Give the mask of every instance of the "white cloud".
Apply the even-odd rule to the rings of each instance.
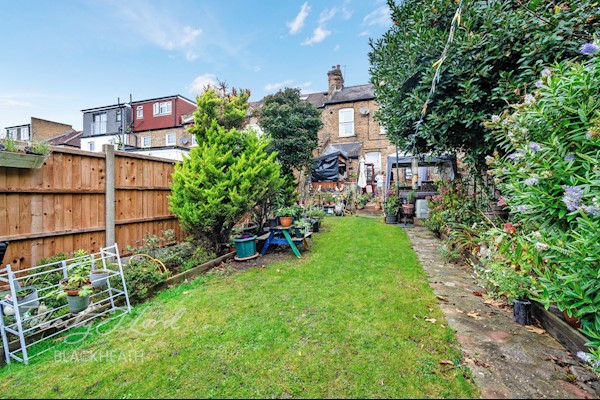
[[[200,57],[199,56],[197,53],[192,50],[188,50],[186,53],[185,57],[187,61],[193,61]]]
[[[307,39],[303,42],[301,44],[302,46],[316,44],[314,43],[319,43],[321,42],[331,34],[331,31],[325,29],[320,26],[314,30],[313,35],[312,37]]]
[[[179,21],[175,17],[156,7],[140,0],[132,0],[124,2],[114,0],[110,2],[116,9],[117,15],[124,20],[124,26],[131,30],[160,48],[167,50],[180,52],[185,55],[187,60],[192,61],[198,57],[192,56],[196,53],[190,51],[194,49],[198,38],[202,33],[202,29],[190,26]]]
[[[289,33],[293,35],[297,33],[301,30],[304,25],[305,20],[309,13],[310,7],[306,1],[302,6],[299,13],[297,15],[294,20],[286,24],[289,28]]]
[[[333,18],[336,15],[338,11],[337,7],[333,7],[332,9],[326,9],[321,12],[319,18],[319,25],[322,25]]]
[[[265,85],[264,90],[268,92],[276,91],[277,90],[281,89],[285,86],[288,86],[294,81],[289,79],[284,81]]]
[[[9,98],[0,98],[0,106],[15,107],[31,107],[32,103],[28,102],[20,101]]]
[[[197,77],[188,87],[188,91],[193,94],[201,94],[207,87],[211,86],[215,86],[219,83],[216,75],[208,73]]]
[[[364,17],[363,24],[367,26],[378,25],[387,26],[391,24],[391,12],[390,8],[386,5],[379,7]]]
[[[261,66],[260,66],[257,65],[253,67],[253,71],[256,72],[258,72],[262,70]]]
[[[339,51],[340,47],[340,45],[338,44],[334,47],[333,51],[335,52]]]
[[[369,36],[370,34],[371,33],[367,30],[363,31],[358,35],[361,36]]]

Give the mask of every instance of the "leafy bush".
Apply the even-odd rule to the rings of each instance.
[[[132,301],[138,301],[144,299],[148,294],[149,289],[165,281],[170,275],[170,270],[164,273],[159,271],[157,264],[151,261],[145,259],[143,260],[131,260],[124,269],[124,275],[128,290],[129,296]]]
[[[385,214],[388,215],[396,215],[398,212],[401,202],[400,198],[395,194],[390,193],[385,201],[383,206]]]
[[[190,156],[185,158],[183,162],[177,164],[173,175],[172,194],[169,198],[170,208],[186,231],[193,235],[196,241],[206,246],[210,251],[219,252],[223,243],[227,243],[232,228],[248,211],[274,194],[280,185],[280,165],[275,161],[276,154],[267,154],[268,139],[264,137],[259,138],[253,133],[241,132],[235,129],[228,130],[219,124],[217,119],[212,119],[212,124],[192,127],[190,131],[199,138],[199,145],[191,149]],[[199,107],[195,114],[195,120],[206,119],[206,111]],[[199,106],[213,92],[208,90],[198,100]]]
[[[468,193],[467,187],[463,184],[462,180],[457,178],[451,181],[443,182],[438,182],[438,190],[440,194],[428,198],[429,213],[429,217],[423,221],[425,226],[437,233],[443,233],[447,234],[457,225],[463,224],[469,226],[482,220],[482,216],[478,209],[478,204],[474,196]]]
[[[526,95],[522,103],[514,106],[515,112],[493,117],[486,125],[493,128],[506,157],[488,157],[488,164],[492,166],[496,181],[515,218],[520,220],[523,227],[522,237],[530,242],[528,252],[537,253],[544,261],[543,265],[535,267],[542,290],[536,298],[547,305],[553,302],[582,321],[584,330],[599,356],[600,334],[600,197],[600,103],[600,65],[596,57],[585,63],[565,62],[543,70],[533,92]]]

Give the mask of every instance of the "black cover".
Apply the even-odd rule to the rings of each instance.
[[[8,241],[4,242],[0,242],[0,266],[2,266],[3,259],[9,243]]]
[[[312,182],[337,182],[339,173],[339,160],[338,158],[341,153],[340,151],[322,156],[316,159],[313,164],[313,167],[311,176]]]

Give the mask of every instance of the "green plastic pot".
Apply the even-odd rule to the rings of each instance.
[[[246,238],[238,238],[232,239],[235,245],[236,253],[237,258],[247,258],[256,255],[256,240],[257,236],[256,235]]]

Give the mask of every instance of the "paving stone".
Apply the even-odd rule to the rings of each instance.
[[[465,362],[471,370],[475,382],[479,387],[483,398],[598,398],[598,381],[591,380],[585,384],[585,390],[575,384],[566,381],[568,373],[562,367],[577,365],[570,354],[562,345],[549,335],[536,333],[512,321],[512,311],[485,304],[483,298],[474,294],[486,292],[476,283],[469,266],[449,264],[437,250],[441,245],[440,241],[423,226],[404,230],[408,235],[430,282],[430,286],[436,295],[449,327],[454,330],[463,353]],[[588,377],[577,368],[573,375],[584,379]]]

